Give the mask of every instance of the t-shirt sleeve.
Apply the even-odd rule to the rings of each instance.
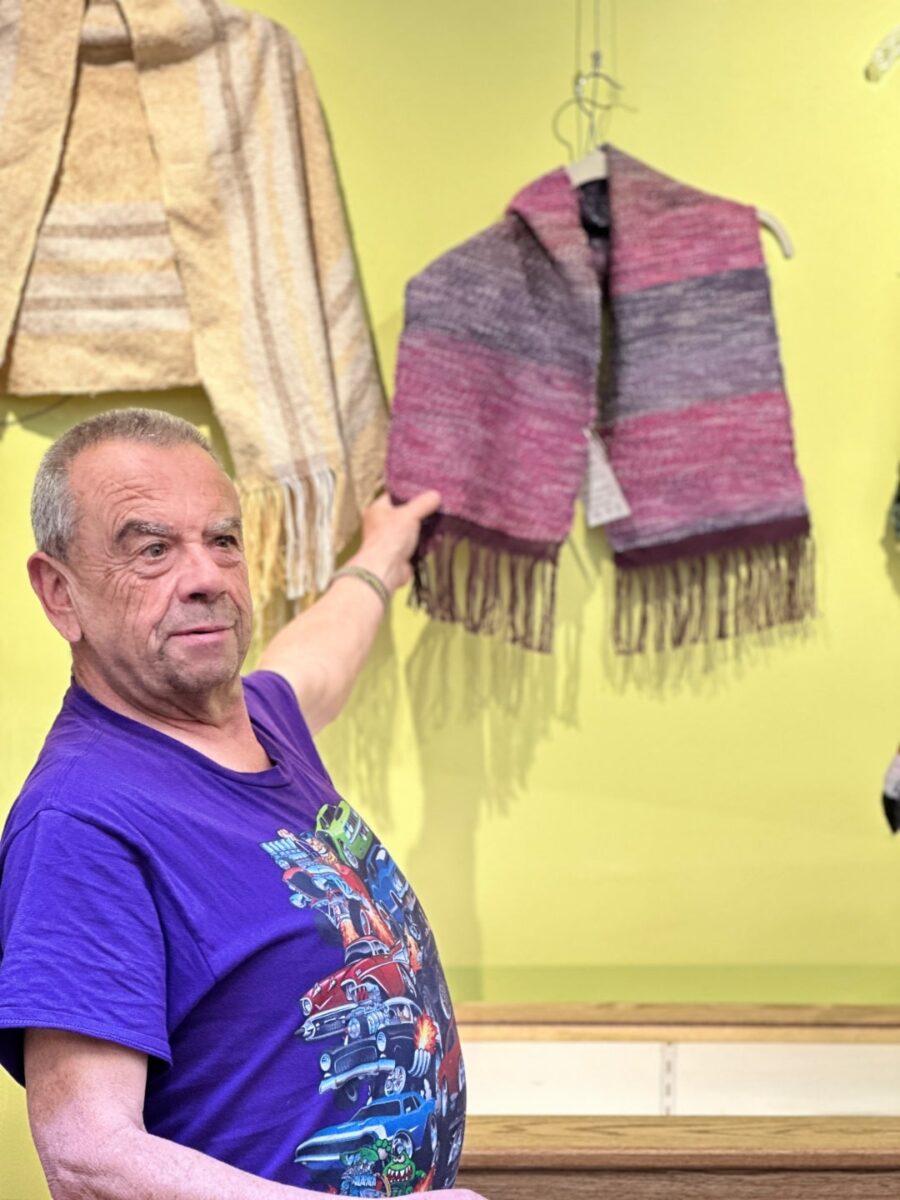
[[[43,810],[8,840],[0,874],[0,1062],[19,1082],[23,1082],[23,1030],[32,1027],[60,1029],[118,1043],[171,1063],[166,1021],[166,976],[165,945],[153,898],[138,854],[120,839],[87,821],[56,810]]]

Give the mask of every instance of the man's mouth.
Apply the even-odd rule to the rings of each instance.
[[[233,628],[231,625],[212,625],[208,626],[199,626],[186,629],[173,631],[169,636],[179,638],[193,638],[197,639],[212,638],[228,632]]]

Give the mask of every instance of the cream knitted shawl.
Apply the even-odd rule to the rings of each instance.
[[[245,535],[258,605],[282,593],[294,599],[326,586],[337,553],[357,529],[359,513],[381,484],[386,413],[325,124],[306,59],[286,31],[270,21],[214,0],[80,0],[0,0],[0,389],[20,395],[154,389],[203,383],[226,436],[244,509]]]

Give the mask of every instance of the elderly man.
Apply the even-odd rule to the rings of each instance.
[[[449,996],[428,923],[411,888],[371,829],[335,792],[311,736],[338,713],[366,657],[390,592],[406,581],[421,522],[440,502],[432,492],[396,508],[383,496],[365,515],[361,549],[318,602],[284,628],[265,649],[258,672],[239,676],[251,635],[252,615],[237,493],[195,427],[166,414],[134,409],[103,414],[72,428],[48,451],[37,475],[32,508],[37,550],[29,560],[30,580],[50,622],[72,647],[73,678],[57,720],[10,816],[0,846],[0,1060],[27,1089],[32,1129],[54,1200],[287,1200],[308,1190],[382,1197],[453,1186],[466,1111],[464,1073]]]

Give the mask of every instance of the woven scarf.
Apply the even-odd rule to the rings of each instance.
[[[212,0],[75,0],[5,0],[0,27],[0,389],[19,395],[158,389],[202,383],[223,429],[235,469],[256,601],[262,605],[277,594],[297,598],[327,585],[337,553],[356,531],[360,511],[379,488],[383,472],[386,413],[325,124],[306,59],[287,32],[269,20]]]
[[[591,442],[605,452],[631,513],[605,525],[617,571],[613,638],[620,653],[660,649],[801,620],[814,610],[814,576],[809,519],[795,459],[791,423],[755,209],[689,188],[608,146],[608,181],[575,188],[563,169],[540,178],[516,195],[501,221],[441,257],[408,284],[389,441],[388,485],[398,500],[430,486],[442,491],[442,511],[429,523],[419,547],[413,601],[433,615],[476,631],[499,632],[524,647],[545,651],[552,647],[557,564],[585,478]],[[610,320],[600,324],[604,299]]]

